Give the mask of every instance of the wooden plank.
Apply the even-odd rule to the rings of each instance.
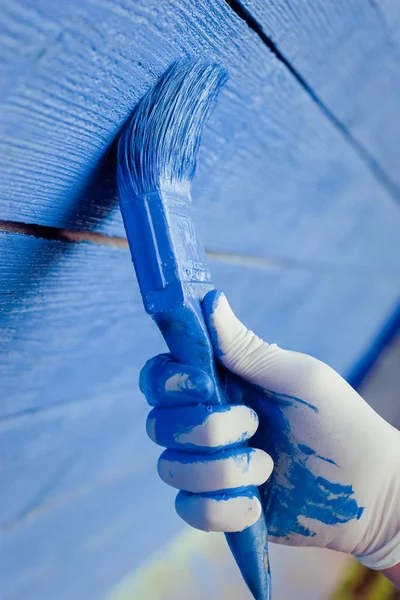
[[[120,397],[135,387],[138,373],[137,348],[141,349],[141,359],[165,348],[156,328],[144,314],[128,251],[84,243],[71,244],[16,234],[0,233],[1,246],[0,263],[2,299],[1,310],[2,337],[1,356],[3,402],[0,416],[7,416],[91,397]],[[213,260],[212,268],[216,283],[227,290],[240,316],[268,339],[283,345],[315,354],[345,374],[356,362],[377,333],[392,310],[399,286],[398,278],[383,272],[310,271],[304,268],[267,267],[264,263],[240,263]]]
[[[156,1],[100,0],[49,3],[44,0],[6,0],[2,39],[5,49],[1,119],[0,161],[3,177],[0,186],[0,218],[76,229],[89,228],[116,235],[122,232],[114,182],[115,163],[112,149],[107,151],[135,102],[174,58],[189,54],[218,60],[228,67],[232,77],[205,134],[194,191],[201,237],[210,249],[219,251],[386,268],[396,266],[395,256],[399,254],[399,210],[334,125],[328,120],[284,66],[223,0],[189,3],[185,0]]]
[[[1,386],[3,391],[1,417],[46,408],[54,404],[68,403],[93,397],[106,398],[119,397],[135,389],[140,365],[136,355],[140,347],[142,360],[153,352],[159,352],[165,349],[157,329],[144,313],[129,253],[108,247],[88,244],[70,244],[20,235],[0,233],[1,245],[0,262],[2,301],[1,308],[2,342],[1,346],[2,370]]]
[[[311,3],[294,0],[283,4],[278,0],[243,0],[243,4],[262,27],[265,33],[318,97],[369,155],[376,168],[381,168],[395,186],[393,192],[400,200],[400,122],[398,118],[398,108],[400,101],[400,48],[397,34],[400,23],[400,8],[397,1],[357,0],[351,2],[340,0],[319,1]]]

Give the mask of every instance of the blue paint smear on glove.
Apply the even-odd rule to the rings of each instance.
[[[278,538],[285,538],[291,534],[298,534],[308,537],[316,536],[316,532],[300,523],[299,516],[316,520],[328,525],[333,525],[360,518],[364,509],[357,504],[352,486],[329,481],[313,473],[307,465],[308,458],[313,455],[340,468],[332,459],[320,456],[312,448],[294,441],[290,429],[290,424],[284,413],[285,408],[301,404],[307,406],[308,410],[317,412],[317,408],[297,398],[281,394],[256,390],[253,386],[248,386],[247,394],[250,400],[249,405],[257,411],[260,421],[259,430],[252,439],[252,445],[261,448],[269,453],[277,464],[284,454],[288,456],[288,468],[285,485],[278,483],[275,472],[261,490],[261,496],[270,534]]]

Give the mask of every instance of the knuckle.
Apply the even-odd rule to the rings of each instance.
[[[208,374],[201,370],[181,363],[174,362],[169,354],[164,354],[150,359],[144,366],[141,371],[139,378],[139,387],[141,391],[145,396],[148,403],[152,406],[183,406],[193,404],[206,403],[213,395],[215,390],[212,380]]]
[[[159,376],[166,367],[166,366],[172,362],[170,354],[164,353],[155,356],[146,361],[140,372],[139,379],[139,389],[145,396],[149,395],[154,387],[154,381],[158,381]]]
[[[178,515],[190,525],[198,529],[206,531],[229,532],[241,531],[255,523],[261,515],[262,510],[261,505],[257,497],[253,493],[244,494],[241,496],[230,496],[226,494],[219,497],[210,497],[200,496],[196,494],[189,494],[185,492],[179,492],[177,496],[175,505]]]
[[[156,437],[157,439],[156,432],[156,409],[152,409],[147,417],[146,422],[146,430],[147,434],[151,441],[155,442],[153,443],[158,443]]]
[[[258,419],[256,413],[244,405],[232,406],[228,405],[222,406],[221,405],[212,406],[199,405],[188,410],[185,414],[186,428],[180,422],[175,425],[176,432],[175,439],[176,443],[183,445],[187,443],[200,448],[217,450],[230,447],[248,439],[253,436],[258,426]]]
[[[267,481],[271,475],[274,467],[274,463],[272,457],[266,452],[260,449],[254,449],[256,453],[257,469],[257,486],[261,485]]]
[[[234,448],[230,450],[218,452],[211,455],[204,453],[195,454],[176,450],[167,450],[161,454],[158,463],[158,472],[161,479],[170,486],[193,493],[214,493],[223,490],[232,490],[236,488],[261,485],[266,481],[272,472],[273,464],[271,457],[262,450],[247,448]]]

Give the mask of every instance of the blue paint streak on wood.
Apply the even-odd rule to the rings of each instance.
[[[7,2],[7,15],[3,23],[3,40],[6,47],[0,144],[3,148],[0,164],[4,174],[0,189],[0,218],[75,228],[95,228],[108,233],[122,233],[114,183],[113,140],[136,101],[173,59],[185,54],[203,55],[222,62],[230,69],[231,81],[205,133],[194,190],[201,238],[210,249],[309,260],[316,256],[332,263],[393,267],[397,265],[399,210],[357,155],[283,65],[222,0],[190,4],[183,0],[172,0],[167,3],[145,0],[132,4],[131,0],[49,3],[42,0],[17,1]],[[215,226],[209,223],[208,214],[213,214]],[[239,221],[242,233],[236,235]]]
[[[399,209],[353,149],[283,65],[224,2],[100,0],[49,3],[44,0],[5,0],[0,32],[5,57],[0,66],[1,105],[0,218],[121,234],[122,226],[116,203],[114,138],[135,102],[171,61],[185,53],[222,61],[230,69],[231,81],[205,134],[194,191],[200,237],[212,250],[282,258],[287,266],[267,268],[213,261],[211,265],[216,284],[224,288],[239,317],[262,336],[285,347],[314,354],[346,375],[354,374],[394,312],[399,298]],[[127,251],[86,244],[70,244],[0,232],[1,313],[0,374],[0,454],[6,458],[0,477],[0,516],[4,556],[0,561],[5,598],[97,600],[110,585],[148,556],[182,527],[172,509],[174,492],[158,481],[155,464],[159,450],[146,439],[144,425],[147,408],[137,389],[138,372],[145,359],[165,348],[154,325],[145,317]],[[299,7],[301,29],[285,4],[278,15],[275,3],[269,0],[268,22],[257,1],[250,3],[265,28],[270,22],[277,41],[325,100],[392,176],[398,121],[391,118],[400,79],[365,9],[357,26],[357,41],[337,44],[339,16],[332,12],[329,35],[321,36],[323,7],[306,23],[307,7]],[[343,28],[353,29],[353,8],[341,4]],[[380,1],[385,16],[399,12],[390,0]],[[386,18],[392,31],[399,28],[400,19]],[[375,57],[368,72],[365,61],[374,50]],[[352,73],[340,79],[339,64]],[[333,57],[328,65],[321,59],[329,54]]]

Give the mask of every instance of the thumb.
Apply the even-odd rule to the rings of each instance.
[[[213,345],[216,356],[223,365],[234,373],[246,379],[253,384],[262,386],[265,382],[265,374],[281,350],[274,344],[269,344],[265,342],[245,326],[234,314],[223,292],[218,290],[211,290],[204,298],[202,305],[205,320]]]

